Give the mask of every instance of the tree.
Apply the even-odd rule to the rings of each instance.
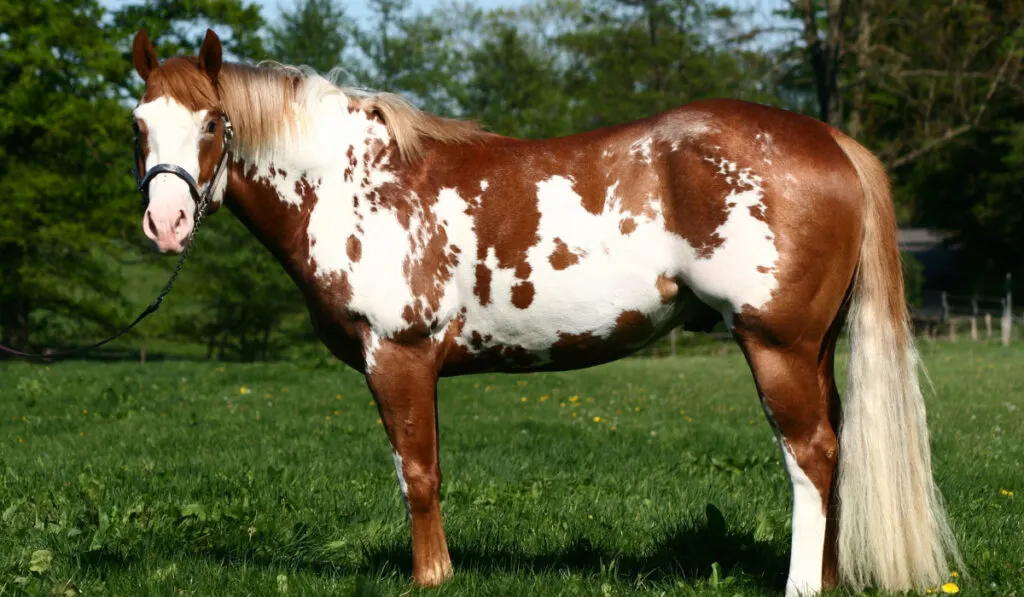
[[[478,46],[466,50],[467,74],[465,85],[460,89],[454,90],[461,113],[469,115],[489,129],[499,133],[527,138],[540,138],[564,135],[572,132],[571,98],[566,96],[562,87],[563,73],[557,62],[557,54],[550,53],[543,40],[531,35],[528,30],[508,14],[497,12],[480,18],[481,25],[475,29],[479,36]]]
[[[587,129],[644,117],[700,98],[722,96],[767,101],[773,100],[750,82],[763,78],[763,73],[748,70],[757,62],[740,59],[744,54],[730,39],[735,12],[710,2],[691,0],[600,0],[583,5],[576,28],[557,36],[555,46],[566,55],[566,95],[577,98],[575,123],[578,129]]]
[[[301,0],[291,11],[282,11],[280,24],[269,26],[269,55],[275,60],[289,64],[309,66],[321,73],[325,73],[342,64],[342,57],[347,45],[347,41],[354,28],[354,24],[345,16],[343,9],[332,0]]]
[[[102,24],[105,12],[96,0],[40,0],[32,2],[7,2],[0,5],[0,45],[4,58],[0,63],[0,269],[0,322],[3,343],[21,349],[29,347],[33,328],[45,330],[48,319],[60,312],[75,311],[83,321],[108,322],[119,304],[117,274],[103,266],[102,254],[114,251],[113,240],[126,237],[138,210],[131,198],[132,183],[129,177],[131,133],[118,88],[127,81],[128,67],[117,48],[118,37]]]
[[[140,24],[161,33],[165,53],[194,52],[198,42],[196,22],[231,24],[229,49],[237,54],[263,52],[259,35],[262,21],[257,7],[234,0],[162,0],[124,6],[110,14],[95,0],[38,0],[0,3],[0,45],[5,59],[0,63],[0,278],[0,339],[18,349],[31,345],[33,336],[57,343],[95,324],[109,326],[127,316],[119,262],[141,238],[137,219],[140,215],[129,172],[132,152],[128,110],[142,87],[131,71],[130,39]]]

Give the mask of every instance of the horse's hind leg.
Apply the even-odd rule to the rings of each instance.
[[[824,584],[834,586],[836,573],[834,511],[831,495],[838,454],[837,432],[839,411],[838,396],[832,374],[832,365],[837,329],[824,330],[819,334],[806,334],[795,342],[781,342],[760,318],[736,316],[734,332],[751,367],[763,408],[779,441],[793,490],[792,540],[790,565],[786,589],[787,597],[818,594]]]

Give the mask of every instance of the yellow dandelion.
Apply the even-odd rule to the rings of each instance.
[[[572,412],[572,417],[577,417],[577,413],[576,412]]]
[[[550,396],[546,394],[539,397],[539,402],[543,402],[547,401],[550,397]]]
[[[958,578],[959,576],[958,571],[954,571],[956,570],[952,571],[951,570],[950,574],[952,578]]]
[[[634,412],[640,412],[640,407],[635,407],[634,410]]]
[[[615,427],[614,425],[610,427],[611,432],[612,431],[616,431],[616,425]]]
[[[339,411],[335,410],[334,412],[333,410],[333,414],[337,416],[338,415],[340,414]]]
[[[378,425],[382,425],[382,420],[381,418],[377,418],[377,420],[376,420]]]
[[[337,394],[336,396],[336,400],[340,400],[342,399],[342,395],[341,394]]]
[[[565,402],[561,402],[560,405],[563,409],[564,408],[566,407],[566,403]]]
[[[1009,497],[1014,495],[1013,492],[1006,489],[1001,489],[1000,492],[1003,495]]]
[[[84,437],[84,432],[80,432],[80,436],[83,437]]]
[[[528,401],[527,397],[523,396],[522,398],[521,396],[521,402],[526,403]]]
[[[325,416],[325,421],[329,422],[331,418],[330,414]]]
[[[577,395],[572,395],[574,396],[570,396],[568,400],[573,403],[575,403],[579,401],[579,396]]]
[[[597,416],[593,417],[593,422],[598,423],[602,420],[600,416]]]
[[[18,439],[18,443],[24,443],[24,442],[23,438],[19,436]]]
[[[244,385],[239,388],[240,394],[245,395],[249,394],[250,390]]]
[[[955,583],[951,582],[944,584],[941,588],[942,592],[948,594],[954,594],[959,593],[960,589]]]
[[[82,415],[87,415],[88,413],[87,409],[83,409],[82,413],[84,414]]]

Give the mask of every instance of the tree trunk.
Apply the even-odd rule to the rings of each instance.
[[[855,87],[853,88],[848,130],[851,137],[858,139],[863,132],[863,114],[866,107],[865,101],[867,81],[867,72],[870,67],[870,47],[871,29],[870,12],[871,4],[870,0],[862,0],[859,4],[858,27],[857,37],[855,48],[857,69],[855,79]]]
[[[29,349],[30,319],[30,301],[27,297],[9,296],[0,298],[0,323],[2,344],[16,350],[25,351]]]
[[[838,88],[838,77],[841,55],[842,18],[846,3],[842,0],[827,0],[827,29],[823,40],[819,32],[816,7],[814,0],[800,0],[796,3],[803,25],[803,36],[807,47],[808,57],[814,76],[820,119],[839,128],[843,119],[841,97]]]

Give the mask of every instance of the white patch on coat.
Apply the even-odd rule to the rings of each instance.
[[[748,168],[741,168],[725,158],[704,158],[716,167],[716,172],[733,187],[725,199],[728,211],[727,219],[714,232],[724,242],[715,249],[709,258],[695,260],[684,276],[689,286],[706,302],[722,311],[741,312],[744,307],[763,309],[771,299],[778,284],[774,274],[779,255],[775,242],[775,235],[765,221],[754,216],[752,210],[764,216],[767,212],[764,203],[763,179]]]
[[[500,268],[494,248],[488,247],[483,264],[491,271],[490,302],[482,306],[473,294],[476,260],[467,260],[459,266],[459,286],[467,312],[460,343],[469,347],[473,332],[490,337],[485,346],[515,346],[524,348],[542,362],[548,358],[549,348],[564,334],[592,333],[604,337],[614,330],[617,318],[625,311],[636,310],[648,316],[656,326],[666,320],[673,311],[673,306],[664,304],[655,283],[659,275],[679,271],[683,240],[666,231],[660,216],[660,199],[652,197],[652,207],[647,215],[629,213],[623,209],[616,183],[607,189],[604,210],[597,215],[586,211],[570,177],[555,176],[537,183],[537,197],[540,219],[537,233],[540,241],[527,250],[527,262],[530,266],[529,282],[534,288],[533,300],[526,310],[516,307],[511,300],[512,287],[520,283],[513,268]],[[557,247],[556,238],[578,255],[578,262],[560,270],[555,269],[549,258]],[[476,255],[475,233],[465,228],[471,221],[449,228],[449,236],[466,243],[462,255]],[[624,236],[619,227],[624,217],[631,217],[638,227],[634,233]]]
[[[367,376],[374,372],[376,361],[376,354],[380,347],[380,337],[376,334],[371,332],[370,337],[364,348],[364,372]]]
[[[652,164],[652,147],[653,141],[651,137],[646,137],[631,144],[630,149],[631,155],[638,156],[645,164]]]
[[[408,488],[406,480],[404,476],[403,460],[396,450],[393,450],[392,452],[396,475],[399,486],[403,498],[407,503],[408,493]]]
[[[732,177],[734,187],[725,201],[733,204],[726,220],[716,231],[725,241],[706,258],[685,240],[665,228],[661,197],[649,197],[644,213],[633,213],[623,210],[619,181],[606,188],[602,213],[587,212],[571,178],[559,175],[538,182],[539,241],[528,250],[529,280],[534,289],[533,302],[524,310],[511,303],[511,288],[520,283],[513,268],[500,268],[493,248],[488,248],[483,264],[491,271],[490,302],[483,306],[472,296],[475,262],[459,264],[460,287],[467,313],[460,342],[472,352],[471,341],[474,332],[486,338],[484,346],[516,346],[534,354],[539,359],[564,334],[587,334],[606,338],[615,328],[617,318],[625,311],[639,311],[657,329],[670,319],[675,305],[665,305],[655,283],[660,275],[682,278],[706,303],[721,310],[727,322],[746,305],[761,309],[770,299],[776,283],[772,274],[778,255],[769,226],[751,215],[751,208],[764,210],[760,177],[726,160],[717,162],[718,172]],[[577,263],[555,270],[549,258],[556,249],[556,238],[577,255]],[[620,221],[630,217],[637,228],[629,235],[621,234]],[[449,235],[472,224],[449,227]],[[468,230],[456,238],[475,238]],[[768,272],[757,271],[760,265]]]
[[[755,142],[762,155],[762,160],[764,164],[769,166],[773,165],[772,156],[775,152],[774,140],[770,133],[762,132],[755,135]]]
[[[482,180],[481,179],[480,184],[481,191],[486,191],[489,185],[488,181],[486,180]]]
[[[790,477],[793,493],[792,534],[790,566],[785,593],[786,597],[809,597],[820,593],[822,576],[823,556],[826,527],[825,507],[819,491],[797,463],[792,451],[785,440],[779,441],[783,453],[786,469]]]
[[[155,165],[164,163],[179,166],[197,180],[199,173],[199,147],[207,114],[206,110],[192,112],[170,97],[162,96],[151,101],[139,105],[134,111],[135,118],[144,123],[147,131],[148,153],[145,164],[147,171]],[[195,212],[195,203],[191,198],[188,183],[174,174],[160,173],[153,178],[149,186],[150,205],[171,202],[188,213]]]
[[[370,202],[379,189],[395,180],[388,157],[373,163],[375,152],[386,151],[390,138],[385,125],[362,111],[349,111],[349,99],[323,79],[306,78],[302,101],[293,106],[296,122],[293,132],[281,139],[280,146],[242,156],[246,166],[256,166],[255,178],[267,182],[275,189],[280,200],[290,206],[301,206],[302,198],[295,186],[303,178],[316,187],[317,200],[308,218],[309,260],[315,265],[315,277],[328,282],[338,275],[345,275],[352,292],[349,310],[365,316],[374,332],[385,338],[408,326],[402,311],[415,300],[403,271],[404,260],[422,254],[426,239],[422,230],[422,211],[415,196],[408,197],[414,209],[408,231],[394,210]],[[347,244],[350,236],[355,236],[361,243],[361,255],[357,262],[348,257]],[[410,247],[410,230],[415,234]]]

